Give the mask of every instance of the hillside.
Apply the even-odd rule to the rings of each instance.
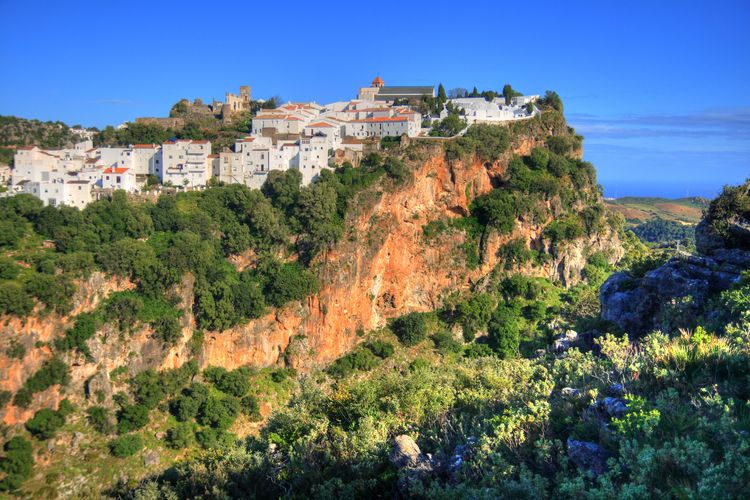
[[[651,380],[664,375],[656,363],[672,363],[667,355],[645,350],[633,357],[626,337],[601,336],[603,332],[622,333],[616,322],[600,317],[599,287],[615,269],[637,276],[659,265],[616,216],[605,209],[593,166],[581,160],[580,141],[559,112],[547,108],[539,117],[507,126],[474,126],[462,137],[446,141],[414,141],[366,158],[358,169],[346,165],[303,188],[296,170],[273,174],[260,192],[234,185],[160,197],[156,203],[133,203],[120,193],[79,210],[40,206],[37,199],[22,195],[0,200],[2,260],[0,283],[0,416],[4,422],[5,457],[0,463],[0,489],[31,496],[232,497],[553,496],[603,488],[654,488],[646,479],[621,475],[633,468],[623,439],[653,437],[633,445],[663,448],[671,430],[654,422],[653,411],[675,419]],[[745,350],[709,335],[705,345],[722,347],[741,364]],[[721,428],[727,454],[741,445],[731,421]],[[722,222],[740,201],[714,208]],[[731,462],[711,456],[701,466],[730,467]],[[625,454],[620,465],[609,469],[603,458]],[[731,388],[728,398],[743,398],[742,389]],[[682,375],[660,381],[668,389]],[[602,475],[604,483],[591,483],[589,474]]]
[[[628,223],[634,225],[656,218],[686,224],[696,224],[700,221],[703,209],[707,207],[708,201],[702,198],[682,198],[674,199],[643,197],[623,197],[612,200],[606,200],[607,205],[623,215]]]
[[[0,163],[10,165],[16,148],[20,146],[31,145],[36,145],[42,148],[52,149],[60,148],[81,140],[79,136],[71,131],[69,126],[61,122],[42,121],[11,116],[0,116]]]

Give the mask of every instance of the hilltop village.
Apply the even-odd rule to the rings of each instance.
[[[95,146],[91,136],[81,136],[82,141],[62,149],[43,149],[34,145],[17,148],[13,169],[4,174],[8,187],[7,194],[28,193],[41,199],[45,205],[63,205],[82,208],[89,203],[118,190],[139,194],[145,187],[161,186],[177,189],[201,189],[211,182],[244,184],[251,188],[261,188],[271,171],[299,170],[304,185],[315,181],[321,171],[348,162],[356,166],[364,154],[378,148],[383,138],[434,138],[445,124],[452,123],[451,135],[461,134],[469,126],[476,123],[499,123],[530,118],[539,111],[532,105],[540,96],[502,95],[482,96],[464,91],[448,97],[440,85],[437,97],[433,86],[386,86],[384,80],[377,76],[368,87],[360,88],[356,99],[321,105],[314,102],[275,104],[254,110],[250,86],[241,86],[239,94],[226,93],[225,102],[180,101],[175,108],[196,112],[226,122],[243,113],[253,113],[247,135],[236,140],[232,147],[213,153],[211,141],[174,138],[160,144],[131,144],[124,146]],[[171,115],[165,118],[151,117],[138,118],[135,123],[174,127],[183,125],[181,117]]]

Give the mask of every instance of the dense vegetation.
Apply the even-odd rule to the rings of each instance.
[[[638,225],[633,228],[633,232],[642,240],[646,242],[662,244],[674,244],[678,243],[685,247],[690,247],[694,245],[694,226],[657,218],[655,218]]]
[[[635,279],[664,261],[604,210],[592,165],[574,158],[580,140],[559,123],[556,99],[547,95],[541,115],[525,123],[525,130],[560,130],[522,158],[509,153],[519,131],[513,128],[475,126],[443,147],[449,162],[476,156],[489,167],[497,160],[508,164],[490,192],[478,196],[467,186],[468,216],[433,220],[424,226],[425,245],[449,232],[464,232],[460,250],[469,270],[485,261],[489,236],[502,236],[497,267],[462,291],[446,290],[436,311],[403,314],[378,331],[358,332],[362,342],[327,367],[301,375],[288,368],[265,369],[208,367],[201,371],[194,359],[175,369],[139,371],[125,364],[108,374],[115,392],[110,400],[86,387],[85,407],[78,411],[65,399],[57,409],[40,408],[17,434],[6,441],[0,465],[0,491],[16,491],[31,475],[34,448],[40,451],[64,430],[91,428],[86,456],[109,461],[102,467],[148,474],[144,481],[115,483],[107,494],[127,498],[229,498],[233,497],[356,498],[476,498],[747,497],[750,472],[748,401],[750,397],[750,277],[746,273],[731,289],[714,295],[683,327],[632,339],[599,317],[598,289],[614,269],[625,270]],[[387,189],[409,181],[411,172],[395,154],[366,156],[358,169],[346,164],[309,187],[300,187],[298,172],[274,173],[260,192],[233,185],[160,197],[155,204],[130,202],[120,192],[85,209],[43,208],[29,196],[0,199],[4,261],[0,262],[0,308],[9,315],[69,313],[76,280],[98,269],[133,283],[134,289],[109,294],[96,310],[75,316],[64,334],[47,346],[55,353],[15,395],[0,393],[3,403],[28,406],[36,393],[70,381],[68,358],[84,364],[92,360],[92,339],[107,343],[105,332],[126,336],[147,324],[155,339],[169,346],[182,337],[184,314],[193,314],[200,329],[192,333],[199,346],[205,329],[221,330],[316,292],[316,257],[342,237],[349,204],[364,188]],[[566,287],[533,271],[557,258],[573,243],[617,233],[628,253],[616,266],[611,255],[586,248],[582,282]],[[731,239],[733,224],[745,208],[747,191],[728,191],[711,206],[709,221]],[[420,470],[397,466],[389,459],[396,435],[409,434],[423,450]],[[186,275],[195,279],[195,302],[183,305],[177,292]],[[157,448],[166,460],[157,468],[143,469],[145,451]],[[531,247],[516,231],[521,224],[536,228],[540,235]],[[238,271],[227,259],[241,252],[252,256],[251,265]],[[572,452],[580,443],[597,451],[583,461]],[[16,359],[26,356],[23,345],[9,344],[6,354]],[[559,341],[573,328],[582,339],[571,347]]]

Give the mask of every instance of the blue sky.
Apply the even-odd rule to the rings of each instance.
[[[568,121],[585,137],[585,158],[595,164],[607,195],[714,195],[725,183],[738,183],[750,175],[750,1],[707,1],[453,2],[221,2],[139,2],[49,2],[0,0],[0,19],[6,20],[0,33],[0,114],[101,126],[145,116],[162,116],[181,97],[211,99],[248,82],[256,99],[276,94],[286,99],[325,102],[351,98],[378,73],[389,84],[443,84],[447,87],[501,88],[507,82],[527,94],[553,89],[562,96]]]

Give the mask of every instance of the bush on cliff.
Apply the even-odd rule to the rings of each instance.
[[[412,346],[417,344],[426,338],[427,334],[427,324],[425,314],[413,312],[395,319],[390,327],[402,343],[407,346]]]

